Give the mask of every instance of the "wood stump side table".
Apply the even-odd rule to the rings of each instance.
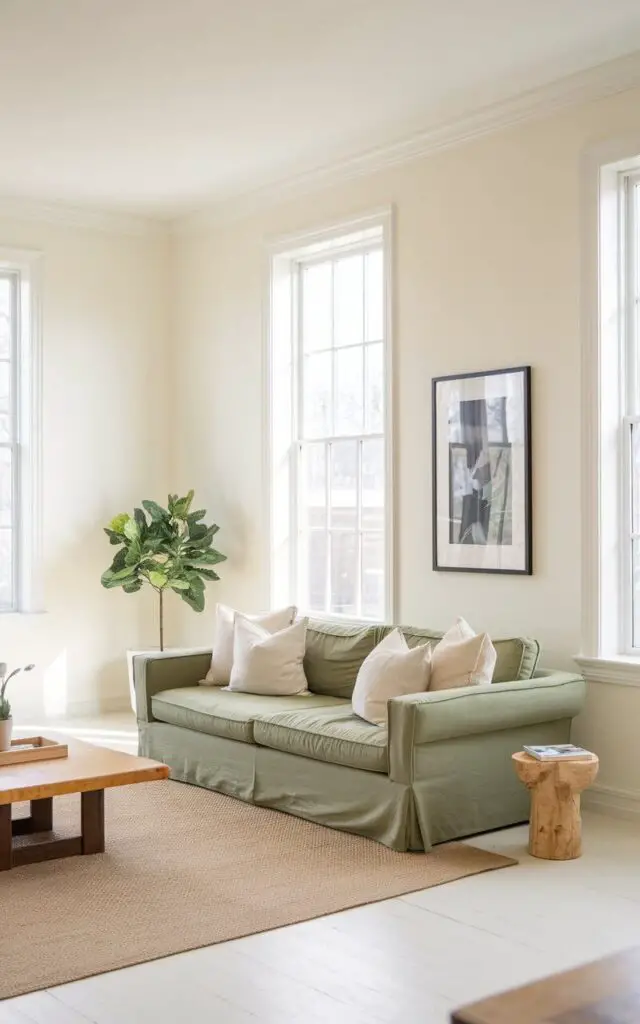
[[[581,854],[581,832],[580,793],[593,782],[598,772],[599,760],[596,754],[587,759],[573,760],[565,759],[541,761],[522,751],[512,754],[512,760],[518,777],[531,792],[531,805],[529,839],[529,852],[532,856],[543,859],[566,860],[578,858]]]

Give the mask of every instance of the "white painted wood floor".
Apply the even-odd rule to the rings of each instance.
[[[515,828],[475,839],[475,844],[519,858],[520,865],[275,931],[163,959],[0,1003],[0,1024],[196,1024],[445,1024],[453,1007],[640,943],[640,824],[587,812],[584,823],[585,853],[579,861],[560,863],[537,861],[526,854],[526,828]],[[131,717],[109,715],[98,719],[65,723],[64,730],[91,741],[135,751],[135,726]]]

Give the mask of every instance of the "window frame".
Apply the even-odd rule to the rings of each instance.
[[[42,408],[42,322],[41,297],[42,255],[37,251],[0,248],[0,275],[15,278],[14,325],[10,354],[11,392],[11,440],[1,446],[12,449],[12,490],[11,513],[12,541],[12,587],[10,604],[0,607],[0,615],[42,612]]]
[[[308,613],[317,617],[339,621],[375,623],[381,621],[393,621],[395,612],[394,543],[393,429],[392,234],[392,209],[386,209],[316,231],[287,237],[268,244],[265,333],[265,440],[266,514],[269,540],[267,573],[271,607],[299,600],[299,544],[294,540],[293,531],[297,531],[300,484],[298,469],[303,447],[314,442],[326,443],[342,439],[356,442],[365,439],[382,437],[384,442],[385,483],[385,514],[383,531],[385,580],[383,620],[315,611]],[[382,433],[302,439],[300,426],[303,421],[302,372],[300,355],[302,307],[298,300],[301,276],[306,265],[377,247],[383,250],[384,303],[383,320],[384,413]],[[281,485],[276,478],[277,451],[274,442],[274,379],[275,365],[285,345],[290,348],[290,455],[288,468],[288,568],[285,574],[277,563],[278,534],[284,502],[277,511],[275,497]],[[278,280],[288,282],[289,290],[285,311],[278,312],[274,283]],[[347,239],[343,245],[336,244],[339,239]],[[368,345],[364,341],[360,347],[364,350]],[[359,555],[358,564],[361,573],[361,559]]]

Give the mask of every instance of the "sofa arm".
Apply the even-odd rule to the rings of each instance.
[[[136,655],[133,659],[133,669],[134,687],[137,718],[139,722],[148,722],[153,720],[151,710],[151,700],[154,695],[164,690],[197,685],[205,676],[210,667],[212,651],[210,650],[190,651],[182,653],[169,652],[150,655]]]
[[[575,717],[583,707],[587,685],[581,676],[573,673],[540,670],[529,680],[459,688],[393,698],[389,703],[389,761],[391,778],[406,781],[411,773],[412,752],[415,746],[474,734],[491,732]]]

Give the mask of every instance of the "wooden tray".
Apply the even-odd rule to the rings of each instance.
[[[15,739],[11,742],[11,750],[0,751],[0,766],[14,765],[20,763],[68,757],[68,745],[39,736]]]

